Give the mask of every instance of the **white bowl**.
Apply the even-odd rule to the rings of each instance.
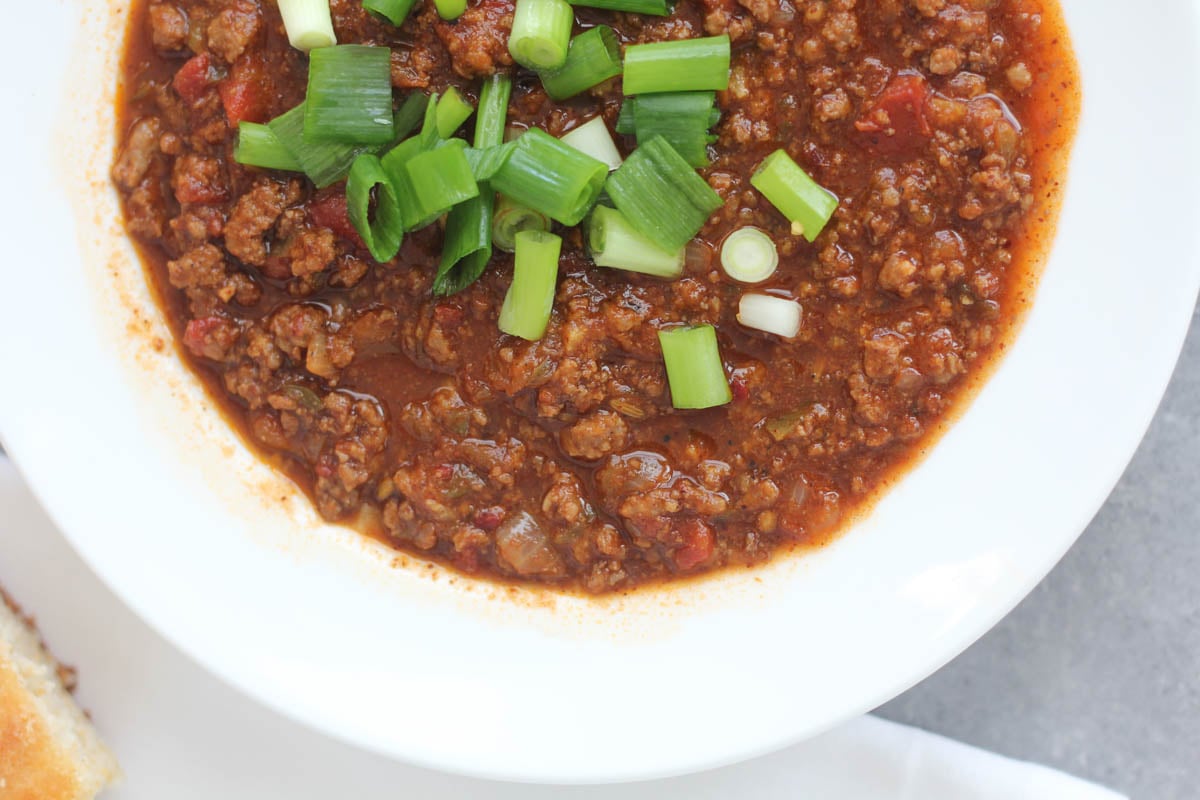
[[[1132,455],[1171,374],[1200,283],[1196,5],[1169,0],[1070,0],[1066,4],[1085,83],[1085,107],[1058,243],[1023,331],[988,386],[928,459],[885,498],[870,517],[823,551],[762,569],[620,600],[594,601],[488,587],[406,559],[320,521],[293,487],[247,453],[166,343],[170,338],[122,235],[107,173],[112,143],[113,84],[125,2],[20,3],[8,13],[18,34],[1,54],[9,189],[0,195],[7,246],[0,340],[4,371],[0,418],[4,441],[43,503],[97,573],[157,630],[227,681],[288,715],[346,740],[417,764],[474,775],[536,781],[587,782],[645,778],[713,767],[782,747],[887,700],[946,662],[991,626],[1039,581],[1091,519]],[[39,32],[79,29],[80,39]]]

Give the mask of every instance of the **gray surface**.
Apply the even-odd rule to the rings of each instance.
[[[1036,591],[994,630],[939,673],[881,709],[882,716],[926,728],[1001,753],[1054,766],[1131,794],[1137,800],[1193,800],[1200,797],[1200,448],[1200,315],[1198,311],[1178,370],[1154,424],[1120,484],[1077,545]]]

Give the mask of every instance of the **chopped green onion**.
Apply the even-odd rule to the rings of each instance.
[[[474,108],[462,96],[456,88],[451,87],[439,98],[436,111],[436,117],[439,136],[444,139],[450,138],[474,112]]]
[[[350,144],[387,144],[394,138],[394,124],[390,70],[390,52],[389,48],[355,45],[342,45],[314,50],[310,56],[304,132],[305,139],[314,142],[338,142]]]
[[[676,409],[704,409],[727,404],[733,399],[721,358],[715,328],[708,324],[659,330],[658,335],[664,358],[673,405]]]
[[[565,63],[556,70],[543,72],[540,77],[547,93],[554,101],[567,99],[620,74],[622,70],[619,42],[611,27],[599,25],[571,39]]]
[[[422,121],[428,108],[429,96],[419,92],[414,92],[407,97],[393,116],[393,139],[388,145],[378,150],[380,152],[391,148],[409,136]]]
[[[756,227],[744,227],[729,234],[721,246],[721,262],[725,272],[733,279],[745,283],[759,283],[768,279],[776,271],[779,261],[776,245],[769,235]]]
[[[324,188],[345,178],[357,156],[369,150],[367,146],[330,142],[308,142],[304,136],[305,104],[303,103],[269,122],[268,127],[278,140],[293,156],[300,165],[303,171],[318,188]]]
[[[444,145],[415,155],[407,161],[405,168],[410,183],[415,192],[421,219],[441,215],[456,205],[479,195],[479,190],[464,152],[466,145],[462,139],[447,140]]]
[[[513,152],[494,177],[493,184],[496,189],[519,203],[539,211],[567,226],[578,224],[595,203],[603,187],[608,170],[605,164],[565,144],[538,128],[531,128],[516,140]]]
[[[490,181],[506,162],[515,148],[515,141],[483,149],[467,148],[466,155],[474,176],[477,182]]]
[[[494,194],[489,190],[484,194],[455,206],[448,215],[441,259],[433,287],[433,294],[440,296],[457,293],[476,281],[484,271],[491,256],[492,229],[495,200]]]
[[[744,294],[740,300],[737,318],[742,325],[790,339],[795,337],[799,332],[801,323],[802,309],[798,302],[785,298],[763,294]]]
[[[328,47],[336,44],[336,36],[333,30],[329,0],[279,0],[278,6],[289,41],[294,48],[307,52],[319,48]]]
[[[608,179],[605,189],[616,207],[636,229],[662,249],[671,252],[682,247],[699,232],[711,214],[723,205],[721,198],[662,137],[655,137],[638,147]]]
[[[300,172],[302,167],[290,150],[283,145],[275,134],[267,125],[243,121],[239,125],[238,139],[234,151],[234,160],[240,164],[261,168]]]
[[[582,152],[606,164],[610,172],[621,165],[622,159],[603,118],[598,116],[560,137],[561,141]]]
[[[660,16],[667,16],[672,12],[673,3],[668,0],[573,0],[573,5],[611,10]]]
[[[347,205],[349,218],[375,260],[382,263],[389,261],[398,253],[403,237],[403,220],[400,205],[394,189],[383,169],[379,159],[375,155],[363,154],[356,159],[350,170],[346,186]],[[374,220],[371,219],[372,199],[374,199]]]
[[[435,7],[440,17],[446,20],[454,20],[461,16],[466,10],[466,0],[434,0]]]
[[[794,233],[802,235],[810,242],[814,241],[831,219],[838,206],[838,198],[815,182],[783,149],[779,149],[766,158],[752,175],[750,181],[792,224]]]
[[[628,95],[669,92],[714,90],[723,91],[728,87],[731,53],[729,35],[718,36],[635,45],[626,48],[624,70],[624,93]]]
[[[500,331],[532,341],[539,340],[544,334],[552,312],[562,241],[556,234],[539,231],[522,231],[516,235],[513,280],[505,297],[498,320]]]
[[[496,201],[495,194],[487,183],[479,183],[479,196],[453,207],[448,217],[441,261],[433,287],[434,295],[448,295],[462,290],[478,279],[485,269],[492,256],[492,232]],[[468,159],[473,153],[479,156],[471,165],[475,179],[480,182],[489,179],[507,159],[513,147],[502,144],[512,81],[507,75],[497,74],[483,82],[474,136],[474,148],[467,151]]]
[[[517,0],[508,47],[510,53],[516,62],[532,70],[557,70],[566,62],[574,18],[574,9],[564,0]]]
[[[594,262],[601,267],[616,268],[666,278],[676,278],[682,275],[685,262],[685,247],[673,252],[665,251],[635,229],[618,210],[598,205],[589,218],[587,229],[588,246]]]
[[[715,92],[681,92],[640,95],[626,102],[632,103],[635,132],[639,144],[660,135],[693,167],[703,167],[709,164],[707,146],[713,140],[708,131],[715,100]]]
[[[551,224],[550,219],[540,212],[520,204],[505,196],[501,195],[495,207],[492,225],[492,242],[498,248],[506,252],[514,252],[516,235],[523,231],[549,231]]]
[[[619,112],[618,118],[614,127],[617,133],[623,135],[633,135],[636,133],[635,114],[635,98],[629,98],[623,102]]]
[[[371,11],[386,18],[395,26],[399,26],[405,21],[415,4],[416,0],[363,0],[363,6],[366,10]]]

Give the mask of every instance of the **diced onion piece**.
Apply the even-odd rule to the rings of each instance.
[[[622,158],[603,118],[598,116],[563,135],[560,140],[583,153],[606,164],[609,170],[614,170],[622,164]]]
[[[347,207],[349,218],[375,260],[382,263],[391,260],[398,253],[403,237],[403,216],[395,191],[378,158],[370,154],[363,154],[356,159],[349,172],[346,187]],[[372,195],[375,200],[374,219],[371,219]]]
[[[597,206],[588,220],[587,230],[589,251],[597,266],[621,269],[670,279],[677,278],[683,273],[685,259],[685,247],[673,252],[663,250],[632,227],[621,212],[605,206]]]
[[[501,195],[496,205],[492,225],[492,242],[498,248],[506,252],[514,252],[516,235],[523,231],[549,231],[551,226],[550,218],[540,212],[520,204],[505,196]]]
[[[658,336],[663,353],[673,405],[676,409],[703,409],[727,404],[732,401],[732,394],[721,358],[715,329],[711,324],[660,330]]]
[[[360,45],[341,45],[314,50],[310,55],[307,95],[305,106],[304,135],[306,141],[372,145],[390,144],[394,137],[394,120],[389,48]]]
[[[278,0],[279,10],[291,45],[297,49],[307,52],[319,48],[336,45],[336,37],[333,27],[329,0]]]
[[[612,29],[604,25],[598,25],[571,39],[566,60],[562,66],[555,70],[542,72],[540,77],[547,94],[554,100],[567,99],[620,74],[622,70],[619,41]]]
[[[838,197],[815,182],[783,149],[779,149],[766,158],[751,176],[751,184],[792,223],[793,231],[803,236],[810,242],[814,241],[832,217],[838,206]]]
[[[508,45],[509,52],[517,63],[531,70],[557,70],[566,63],[574,19],[574,9],[564,0],[517,0]]]
[[[683,247],[700,231],[711,214],[723,205],[721,198],[697,172],[660,136],[641,144],[608,179],[605,188],[614,205],[636,229],[664,250],[673,251]]]
[[[363,0],[363,8],[387,18],[394,26],[400,26],[408,16],[415,4],[415,0]]]
[[[449,20],[454,20],[461,16],[466,10],[466,0],[434,0],[434,2],[437,12],[442,19]]]
[[[513,281],[505,297],[498,321],[500,331],[532,341],[542,339],[552,312],[562,241],[557,235],[539,231],[524,231],[516,235]]]
[[[745,283],[759,283],[766,280],[776,271],[779,259],[775,244],[768,234],[756,227],[744,227],[729,234],[722,245],[721,252],[721,263],[727,275],[735,280]]]
[[[581,152],[537,128],[530,128],[516,140],[512,153],[492,179],[494,188],[521,204],[534,209],[565,225],[577,225],[592,208],[603,188],[608,169],[604,163]]]
[[[801,322],[802,310],[800,304],[794,300],[763,294],[749,293],[741,296],[737,318],[743,326],[774,334],[784,338],[793,338],[799,333]]]
[[[700,91],[710,90],[723,91],[728,87],[730,71],[731,49],[729,34],[723,35],[627,46],[625,53],[623,89],[625,95],[636,95],[660,92]]]

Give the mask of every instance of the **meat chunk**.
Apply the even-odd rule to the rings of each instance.
[[[490,75],[513,62],[508,50],[508,40],[512,27],[514,4],[512,0],[483,0],[472,5],[455,21],[439,21],[435,30],[450,54],[454,71],[466,79]]]
[[[171,185],[177,200],[181,203],[191,203],[204,204],[221,202],[228,197],[229,191],[223,165],[218,159],[188,153],[177,160],[172,173]]]
[[[597,460],[617,451],[624,450],[630,437],[628,427],[621,415],[607,410],[600,410],[580,420],[560,433],[560,443],[564,451],[573,457],[588,460]]]
[[[112,176],[118,185],[127,190],[132,190],[140,184],[159,152],[158,141],[162,131],[162,123],[157,117],[144,117],[133,124],[112,170]]]
[[[189,33],[189,22],[186,14],[175,5],[168,3],[152,3],[148,9],[148,16],[150,24],[153,44],[158,50],[169,53],[181,50],[186,47]]]
[[[220,12],[212,19],[207,29],[208,48],[232,65],[261,34],[263,29],[263,19],[261,10],[254,0],[236,0],[231,5]]]
[[[287,205],[288,195],[287,187],[279,182],[263,178],[255,184],[251,191],[239,198],[233,209],[225,228],[225,244],[228,251],[244,263],[261,267],[266,264],[268,252],[263,236],[273,227]]]

